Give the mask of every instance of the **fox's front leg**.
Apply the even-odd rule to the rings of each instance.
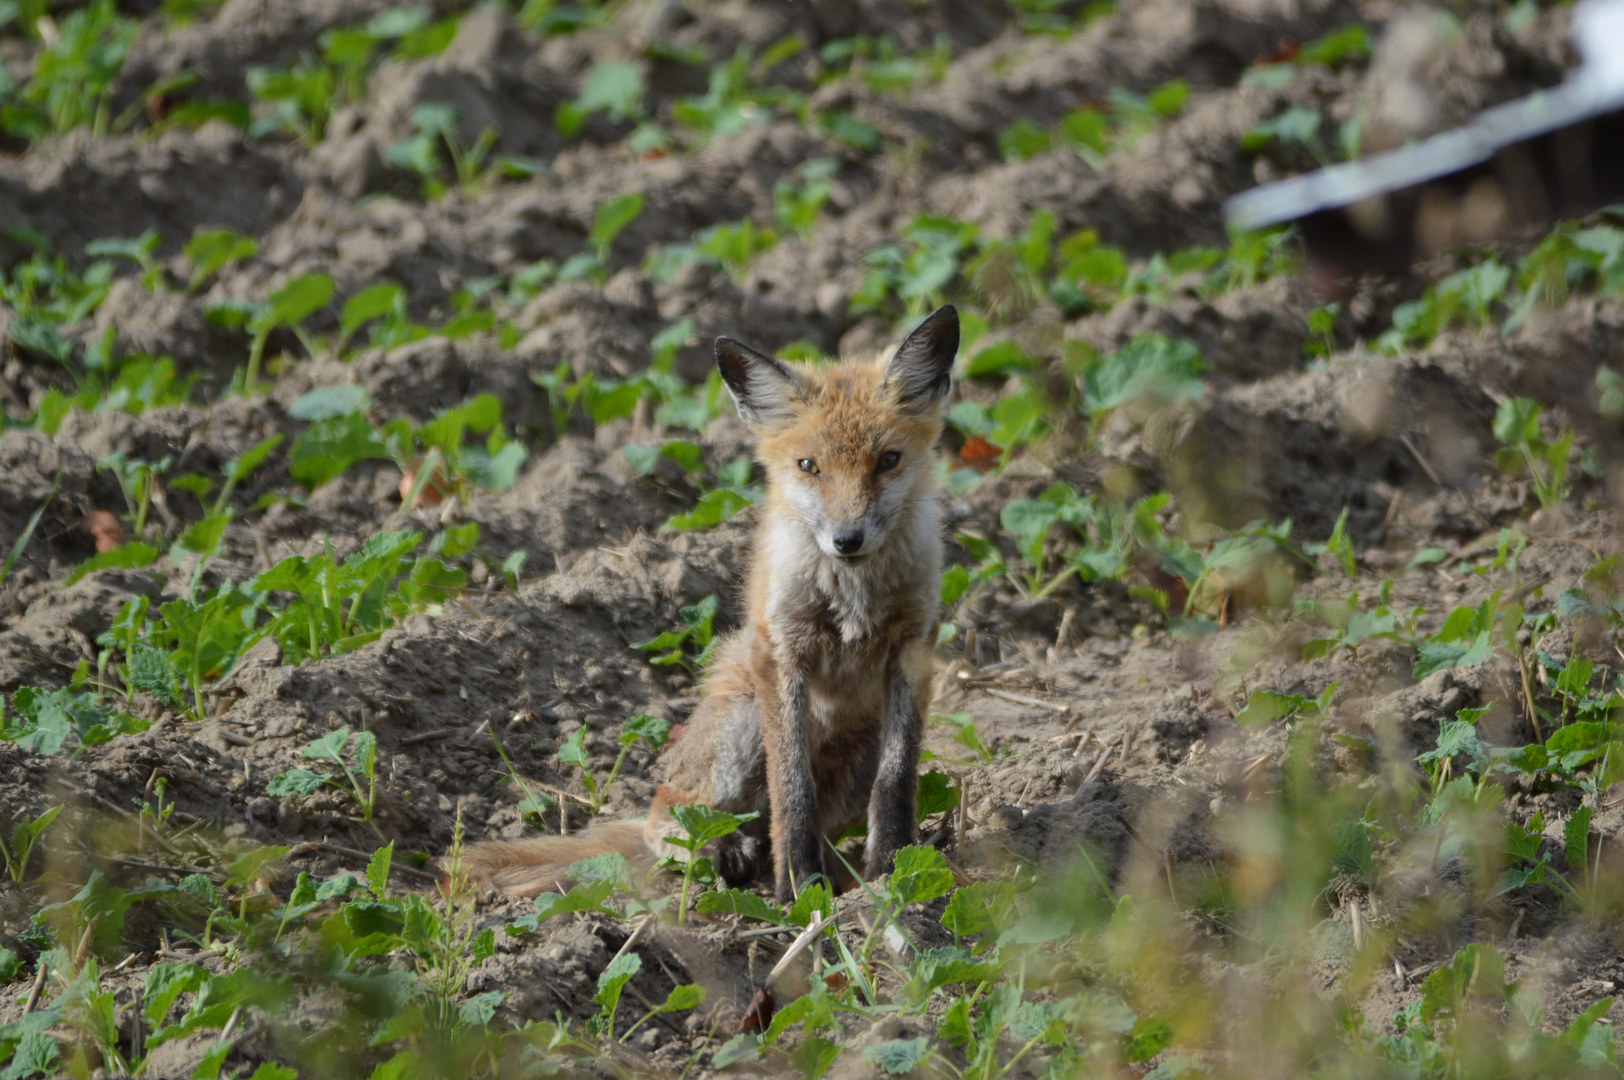
[[[888,681],[885,709],[882,720],[879,766],[869,808],[867,845],[865,855],[865,876],[872,878],[891,871],[896,850],[916,841],[915,815],[921,735],[921,719],[917,700],[903,663],[893,661]]]
[[[792,671],[782,671],[777,681],[775,701],[763,701],[762,722],[771,815],[770,826],[778,902],[793,901],[797,886],[803,887],[814,875],[827,875],[819,827],[820,817],[811,766],[808,727],[808,692],[805,678]]]

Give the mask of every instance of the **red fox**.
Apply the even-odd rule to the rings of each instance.
[[[757,526],[747,587],[748,623],[720,644],[699,707],[660,763],[668,781],[658,788],[647,820],[600,823],[578,836],[478,844],[464,862],[474,881],[521,896],[561,887],[572,861],[615,850],[645,867],[664,855],[687,855],[664,839],[681,833],[666,810],[693,801],[734,813],[761,812],[761,818],[707,848],[725,882],[737,886],[757,878],[770,845],[777,899],[784,903],[815,877],[833,880],[828,842],[867,819],[866,876],[888,873],[896,850],[915,841],[917,768],[938,626],[942,539],[934,452],[960,337],[956,309],[944,305],[917,327],[890,357],[817,366],[785,363],[723,336],[715,342],[716,361],[741,417],[753,431],[769,484],[765,510]]]

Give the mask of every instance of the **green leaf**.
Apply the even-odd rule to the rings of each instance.
[[[640,738],[644,739],[653,749],[661,749],[669,740],[671,724],[662,718],[641,714],[630,718],[624,723],[618,742],[623,745],[630,745]]]
[[[889,885],[890,895],[899,906],[928,901],[944,895],[953,889],[954,882],[953,875],[940,851],[932,847],[912,844],[897,851]]]
[[[296,440],[290,454],[290,471],[294,480],[307,490],[311,490],[335,478],[357,463],[367,460],[390,459],[389,449],[378,430],[359,411],[314,421]]]
[[[761,1050],[761,1037],[753,1033],[744,1033],[735,1036],[722,1045],[712,1057],[711,1066],[717,1070],[723,1070],[742,1060],[754,1060],[759,1058]]]
[[[228,461],[223,470],[224,474],[233,481],[240,482],[245,479],[255,470],[260,467],[269,456],[285,440],[282,434],[273,434],[255,445],[238,457]]]
[[[259,872],[261,868],[286,856],[293,849],[288,845],[268,845],[255,848],[237,857],[228,867],[229,879],[232,883],[242,884],[251,881]]]
[[[669,811],[672,818],[687,834],[687,842],[673,837],[669,841],[696,851],[703,844],[734,832],[744,824],[760,816],[758,812],[749,812],[739,816],[698,803],[673,805]]]
[[[273,797],[306,796],[313,794],[329,779],[326,775],[301,768],[294,768],[274,778],[267,786],[267,793]]]
[[[143,568],[150,565],[157,559],[159,552],[157,548],[139,541],[129,541],[112,550],[100,553],[82,563],[70,573],[65,584],[72,585],[90,574],[100,570],[117,568],[122,569]]]
[[[1181,397],[1199,397],[1206,391],[1202,376],[1208,367],[1198,347],[1187,339],[1172,339],[1156,334],[1144,334],[1135,338],[1121,350],[1094,363],[1084,375],[1083,383],[1088,410],[1093,417],[1145,397],[1166,401]]]
[[[389,873],[394,849],[394,841],[377,849],[370,858],[367,869],[367,879],[370,890],[375,898],[382,900],[386,893]]]
[[[695,908],[702,914],[733,914],[777,925],[786,925],[786,917],[777,907],[769,903],[758,894],[753,892],[731,888],[703,893],[698,900]]]
[[[950,812],[958,807],[962,794],[960,789],[952,786],[950,776],[933,769],[920,775],[916,807],[917,820],[922,822],[931,815]]]
[[[910,1072],[924,1062],[932,1053],[930,1040],[924,1036],[909,1040],[895,1039],[871,1045],[864,1049],[862,1055],[864,1060],[878,1066],[885,1072],[892,1075],[900,1075]]]
[[[361,290],[348,298],[343,306],[340,319],[341,339],[348,340],[363,326],[374,319],[383,318],[405,310],[406,295],[403,287],[391,282],[384,282]]]
[[[612,1037],[614,1017],[623,988],[642,968],[641,956],[634,952],[629,952],[616,958],[599,974],[598,991],[592,1000],[603,1007],[600,1016],[606,1030]]]
[[[596,253],[599,260],[606,260],[609,250],[618,234],[641,214],[646,204],[645,196],[639,193],[632,193],[612,199],[600,206],[591,229],[588,234],[588,242]]]
[[[194,266],[187,285],[189,291],[195,291],[203,281],[230,263],[252,257],[257,249],[255,241],[237,234],[228,229],[206,230],[199,228],[182,252]]]
[[[705,987],[694,984],[683,984],[673,987],[664,1002],[655,1008],[655,1012],[663,1014],[696,1008],[707,1000],[708,993]]]
[[[841,1046],[819,1036],[811,1035],[805,1037],[790,1055],[790,1063],[800,1071],[805,1080],[819,1080],[836,1061],[842,1050]]]
[[[263,332],[274,328],[295,326],[327,305],[334,290],[334,280],[323,274],[310,274],[293,280],[270,296],[267,307],[254,320],[256,332]]]
[[[615,889],[617,883],[611,879],[596,882],[579,884],[571,888],[567,894],[545,893],[535,899],[535,911],[508,925],[507,932],[513,935],[536,930],[542,921],[558,915],[583,911],[594,911],[612,915],[617,914],[605,906],[605,902]]]
[[[754,500],[751,496],[732,488],[718,488],[704,494],[693,510],[685,514],[674,515],[666,521],[664,527],[681,531],[707,530],[731,518],[750,505]]]
[[[306,745],[301,752],[301,758],[327,761],[343,766],[342,753],[350,737],[351,731],[347,726],[336,729]]]
[[[1578,874],[1588,874],[1590,825],[1594,812],[1593,807],[1587,804],[1581,804],[1570,816],[1564,827],[1564,847],[1571,873]]]

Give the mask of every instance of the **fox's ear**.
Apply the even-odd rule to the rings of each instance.
[[[959,348],[960,328],[956,307],[944,305],[929,316],[904,340],[888,365],[885,382],[888,387],[893,387],[899,406],[911,412],[926,413],[947,396],[952,384],[952,367]]]
[[[792,371],[781,361],[758,352],[731,338],[719,336],[714,347],[719,370],[735,402],[740,416],[748,423],[769,427],[786,422],[793,417],[793,404],[801,398],[802,388]]]

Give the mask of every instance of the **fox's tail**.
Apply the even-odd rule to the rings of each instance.
[[[544,837],[517,841],[491,841],[471,845],[461,858],[462,869],[481,890],[497,890],[512,896],[533,897],[552,891],[563,891],[570,879],[571,864],[599,855],[620,853],[634,869],[648,870],[657,860],[645,837],[645,820],[621,820],[595,823],[583,832],[573,836]]]
[[[649,872],[664,855],[686,860],[690,853],[665,841],[681,832],[669,815],[669,806],[697,801],[698,794],[664,784],[657,788],[646,819],[597,821],[577,835],[538,838],[518,841],[489,841],[471,845],[462,856],[461,868],[481,891],[496,890],[517,897],[534,897],[548,891],[563,891],[571,879],[571,864],[600,855],[619,853],[634,871]]]

